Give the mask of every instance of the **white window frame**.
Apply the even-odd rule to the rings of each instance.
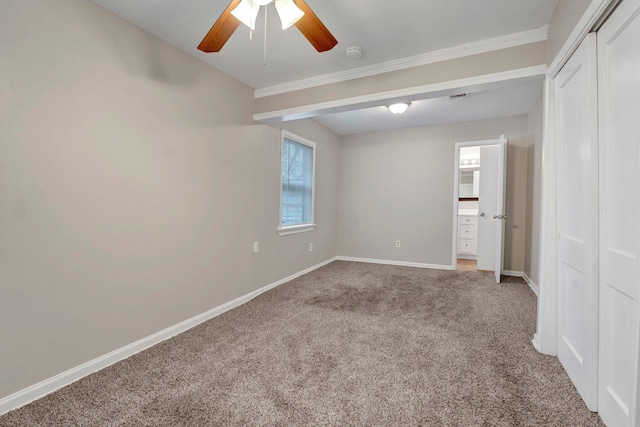
[[[280,197],[278,223],[279,224],[277,229],[279,236],[287,235],[311,231],[316,227],[315,218],[316,174],[316,144],[313,142],[283,129],[281,133],[280,156],[280,172],[279,187]],[[283,193],[282,188],[283,170],[284,150],[285,138],[309,147],[312,149],[312,186],[311,209],[311,218],[309,222],[291,225],[282,225],[282,211]]]

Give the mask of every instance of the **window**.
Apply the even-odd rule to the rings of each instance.
[[[306,140],[283,130],[282,135],[282,148],[280,225],[278,229],[280,235],[309,231],[314,228],[314,192],[315,170],[315,143]]]

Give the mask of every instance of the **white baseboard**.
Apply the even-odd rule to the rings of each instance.
[[[535,349],[539,352],[541,352],[540,350],[540,346],[539,339],[537,333],[533,336],[532,343]]]
[[[450,265],[441,265],[420,263],[408,262],[374,259],[361,258],[351,257],[339,256],[335,259],[342,261],[360,262],[367,263],[390,265],[405,266],[410,267],[425,268],[443,270],[455,270],[455,267]]]
[[[524,272],[520,271],[507,270],[503,270],[502,274],[507,276],[518,277],[524,277]]]
[[[523,274],[523,278],[528,285],[536,296],[537,298],[539,295],[539,289],[538,285],[529,278],[526,274]]]
[[[76,381],[90,374],[116,363],[172,337],[243,304],[269,290],[326,265],[336,260],[336,257],[328,260],[242,296],[156,333],[104,355],[43,381],[0,399],[0,415],[27,404]]]

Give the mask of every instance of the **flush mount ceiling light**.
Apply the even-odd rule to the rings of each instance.
[[[408,108],[410,104],[411,103],[396,103],[388,106],[389,111],[396,115],[404,113]]]

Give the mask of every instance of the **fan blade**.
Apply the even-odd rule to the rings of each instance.
[[[331,50],[338,42],[315,14],[303,0],[294,0],[294,3],[304,12],[304,16],[294,24],[298,29],[316,49],[319,52]]]
[[[230,3],[220,16],[199,45],[198,49],[204,52],[219,52],[240,24],[240,21],[235,18],[230,12],[236,7],[237,7],[241,0],[232,0]]]

